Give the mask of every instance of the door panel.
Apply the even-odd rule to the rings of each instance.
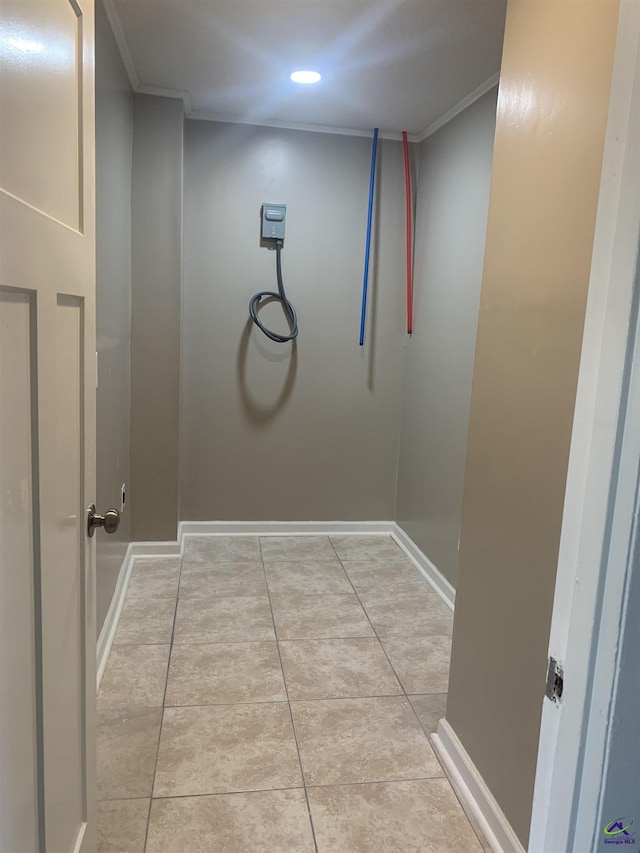
[[[37,588],[38,556],[34,551],[34,499],[38,498],[33,476],[38,464],[34,454],[33,417],[37,408],[37,389],[35,351],[35,306],[33,293],[0,288],[0,480],[3,496],[0,517],[0,682],[3,686],[2,695],[10,697],[10,702],[3,703],[0,719],[0,851],[30,851],[39,849],[38,782],[38,736],[39,726],[37,694],[39,656],[34,615]]]
[[[0,14],[2,18],[2,36],[0,44],[0,113],[12,118],[0,124],[0,147],[1,151],[0,184],[6,192],[71,227],[81,231],[81,199],[82,159],[80,155],[82,91],[82,13],[75,3],[65,0],[0,0]]]
[[[93,542],[86,535],[86,508],[95,498],[95,312],[93,0],[0,0],[0,393],[0,617],[0,750],[0,852],[14,853],[88,853],[95,848],[95,578]]]
[[[84,449],[83,444],[83,304],[79,298],[57,295],[54,307],[55,356],[53,360],[55,396],[55,458],[50,460],[49,473],[56,485],[55,522],[44,531],[46,547],[43,551],[42,597],[44,602],[42,626],[43,646],[43,666],[45,805],[45,821],[48,849],[64,851],[73,849],[85,819],[84,780],[84,736],[86,724],[84,704],[84,674],[85,522],[84,491],[82,482]]]

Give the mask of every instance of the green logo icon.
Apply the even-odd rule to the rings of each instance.
[[[622,835],[629,836],[632,834],[628,831],[634,823],[631,821],[625,825],[625,818],[620,818],[605,825],[603,831],[606,836],[613,836]]]

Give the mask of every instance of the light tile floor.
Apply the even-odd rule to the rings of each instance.
[[[423,853],[481,853],[487,844],[466,816],[427,739],[446,709],[452,614],[389,536],[187,537],[184,559],[137,559],[98,699],[98,724],[99,853]]]

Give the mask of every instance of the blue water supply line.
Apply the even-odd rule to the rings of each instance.
[[[359,345],[363,347],[365,332],[369,264],[374,193],[377,147],[379,129],[375,127],[373,137],[369,197],[364,270],[362,302],[360,333]]]

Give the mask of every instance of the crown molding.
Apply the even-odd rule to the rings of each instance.
[[[372,130],[306,123],[265,120],[257,121],[240,117],[223,115],[213,112],[193,110],[191,92],[141,84],[140,82],[115,4],[113,0],[102,0],[112,31],[133,90],[136,94],[144,94],[179,99],[183,101],[186,118],[190,119],[223,123],[265,127],[359,137],[371,137]],[[421,132],[407,134],[410,143],[421,143],[499,83],[499,72],[494,74]],[[402,140],[401,132],[381,130],[380,138],[398,141]]]
[[[114,0],[102,0],[105,11],[108,19],[124,66],[134,92],[139,89],[140,83],[119,16],[115,7]]]
[[[154,86],[144,84],[140,84],[135,90],[135,94],[143,94],[182,100],[184,107],[185,114],[188,118],[192,110],[191,99],[191,94],[187,91]]]
[[[269,120],[257,121],[240,117],[227,116],[209,112],[185,109],[185,114],[188,119],[216,122],[230,124],[235,124],[301,131],[370,138],[373,130],[315,124],[311,123],[288,122]],[[381,130],[379,134],[380,138],[398,141],[402,140],[402,132]],[[415,134],[408,134],[409,142],[417,142],[419,137]]]
[[[423,141],[436,132],[462,112],[477,100],[497,85],[499,81],[499,72],[497,72],[462,99],[449,110],[425,128],[422,132],[418,134],[415,141],[419,142]]]

